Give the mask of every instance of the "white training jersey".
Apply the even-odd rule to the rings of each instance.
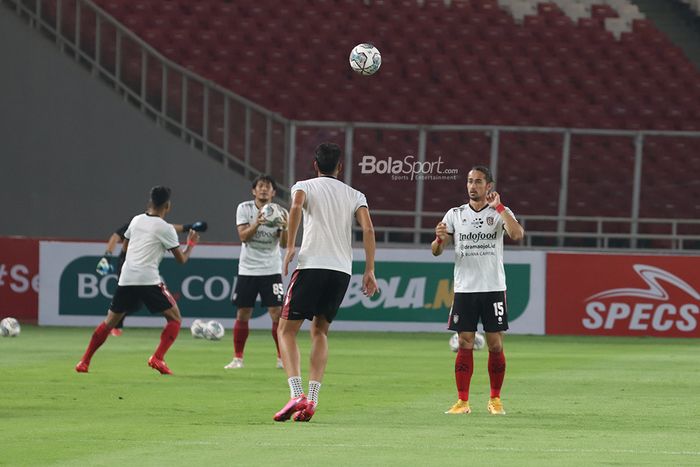
[[[506,285],[503,258],[503,236],[505,231],[502,217],[496,210],[487,205],[477,212],[468,203],[461,206],[450,209],[445,215],[442,221],[447,225],[447,231],[452,235],[455,251],[454,284],[454,292],[459,293],[506,291]],[[512,215],[510,209],[506,208],[508,212]]]
[[[238,274],[248,276],[263,276],[277,274],[281,274],[281,257],[278,228],[260,225],[251,239],[242,243],[239,263]],[[236,213],[236,225],[255,224],[259,211],[253,199],[239,204]]]
[[[129,240],[126,257],[119,278],[118,285],[122,286],[141,285],[156,285],[161,283],[159,265],[163,258],[166,251],[179,246],[179,241],[174,227],[158,216],[146,214],[140,214],[133,218],[124,234],[125,238]]]
[[[342,272],[350,275],[352,267],[352,229],[355,219],[355,213],[359,207],[367,207],[367,201],[364,194],[331,176],[321,176],[316,178],[300,181],[291,187],[292,198],[295,192],[302,191],[307,195],[303,207],[303,239],[299,252],[297,269],[328,269]]]

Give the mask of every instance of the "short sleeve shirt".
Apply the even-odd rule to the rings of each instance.
[[[251,239],[243,243],[239,260],[238,275],[259,276],[281,274],[281,252],[279,244],[279,233],[277,227],[269,227],[261,224]],[[236,225],[255,224],[259,211],[253,200],[238,204],[236,215]]]
[[[355,212],[361,207],[367,207],[366,195],[333,177],[327,176],[319,177],[298,182],[291,187],[292,197],[296,191],[303,191],[306,196],[303,208],[303,221],[304,233],[298,259],[298,269],[329,269],[351,274],[352,264],[352,227],[355,221]]]
[[[447,225],[447,230],[452,236],[455,252],[454,283],[454,291],[458,293],[501,291],[506,290],[505,274],[503,260],[503,236],[505,231],[502,216],[494,209],[487,205],[479,211],[475,211],[468,203],[451,209],[446,213],[442,221]],[[506,208],[511,215],[511,211]]]
[[[140,214],[133,218],[124,234],[129,241],[126,257],[119,279],[119,286],[138,285],[156,285],[161,283],[159,265],[163,258],[166,251],[179,246],[179,242],[175,228],[160,217],[147,214]]]

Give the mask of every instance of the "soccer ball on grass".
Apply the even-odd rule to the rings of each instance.
[[[220,322],[214,320],[210,320],[206,325],[204,332],[204,337],[209,340],[219,340],[225,335],[225,330],[223,326]]]
[[[194,338],[205,338],[205,333],[206,325],[207,323],[199,319],[195,319],[190,327],[191,333]]]
[[[474,350],[479,350],[485,347],[485,338],[483,334],[476,332],[474,340]],[[450,348],[453,352],[457,352],[459,348],[459,337],[458,333],[454,333],[449,340],[449,344]]]
[[[0,321],[0,335],[4,337],[15,337],[19,335],[21,331],[21,328],[19,323],[16,319],[11,317],[8,317]]]

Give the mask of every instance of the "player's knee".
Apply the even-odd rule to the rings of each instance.
[[[292,326],[289,325],[289,321],[285,319],[281,319],[279,322],[278,331],[278,336],[282,337],[283,338],[290,336],[294,336],[296,334]]]
[[[181,322],[182,318],[179,310],[176,306],[165,311],[164,314],[165,318],[169,321],[174,321]]]
[[[123,318],[124,314],[112,312],[111,309],[108,313],[107,317],[104,321],[105,326],[110,329],[114,328],[118,325],[122,318]]]
[[[249,321],[252,316],[253,309],[251,308],[239,308],[237,311],[237,320],[242,321]]]
[[[498,353],[502,352],[503,351],[503,347],[502,343],[494,343],[492,344],[488,344],[488,346],[489,352]]]
[[[281,307],[271,307],[267,309],[273,322],[278,322],[280,318],[281,314]]]
[[[463,339],[459,339],[459,348],[464,349],[473,349],[474,344],[473,340]]]
[[[328,333],[328,328],[324,327],[321,327],[312,325],[310,329],[310,332],[312,339],[326,338]]]

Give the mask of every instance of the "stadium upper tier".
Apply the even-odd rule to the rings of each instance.
[[[555,3],[539,3],[534,13],[517,22],[508,8],[501,8],[496,0],[452,1],[448,7],[443,0],[413,1],[305,0],[234,2],[219,0],[97,0],[99,5],[169,58],[206,77],[292,119],[389,122],[561,126],[599,128],[700,130],[700,73],[671,41],[647,20],[631,20],[631,31],[621,33],[619,41],[605,26],[605,19],[618,15],[610,5],[590,5],[590,16],[573,20]],[[353,74],[348,65],[348,52],[358,42],[373,42],[383,55],[382,70],[371,79]],[[140,59],[136,56],[127,59],[126,73],[138,80]]]
[[[609,21],[631,11],[627,0],[557,0],[548,4],[525,0],[415,1],[307,0],[226,2],[222,0],[97,0],[97,4],[169,59],[263,106],[294,120],[388,122],[423,124],[477,124],[611,129],[700,130],[700,71],[649,20],[625,16],[628,26]],[[635,148],[633,137],[577,135],[571,139],[567,216],[629,216],[631,211]],[[500,193],[517,214],[558,215],[563,142],[561,135],[501,133],[497,168]],[[700,216],[700,186],[694,177],[700,168],[700,138],[645,137],[639,216],[669,218]],[[137,43],[123,38],[117,55],[115,29],[103,23],[100,30],[101,62],[139,90],[143,78],[146,98],[160,109],[161,98],[167,98],[167,114],[201,134],[204,119],[203,86],[193,82],[187,84],[187,113],[181,117],[183,96],[180,75],[168,73],[166,94],[162,95],[163,76],[158,60],[147,61],[148,73],[142,78],[143,57]],[[426,155],[448,155],[452,166],[488,162],[492,142],[488,133],[432,132],[426,142]],[[416,208],[417,185],[411,181],[386,181],[386,177],[364,176],[354,163],[353,186],[372,194],[372,208],[410,211]],[[415,154],[419,143],[416,131],[355,129],[353,159],[369,153],[384,158]],[[208,134],[221,147],[224,133],[228,132],[227,148],[233,154],[244,154],[241,125],[224,128],[222,95],[208,94]],[[441,212],[464,201],[462,183],[425,182],[421,209]],[[354,44],[372,41],[382,52],[383,64],[376,76],[359,76],[349,68],[348,55]],[[342,144],[343,132],[300,128],[296,140],[298,154],[308,154],[321,135]],[[95,47],[95,16],[83,15],[79,38],[84,48]],[[62,27],[69,38],[75,29],[75,0],[62,0]],[[264,146],[264,120],[251,122],[253,151]],[[414,219],[387,216],[381,224],[411,228]],[[308,160],[298,157],[295,168],[297,179],[310,175]],[[55,18],[55,0],[44,0],[42,14]],[[242,108],[230,107],[228,121],[243,121]],[[434,219],[424,219],[424,228],[434,224]]]

